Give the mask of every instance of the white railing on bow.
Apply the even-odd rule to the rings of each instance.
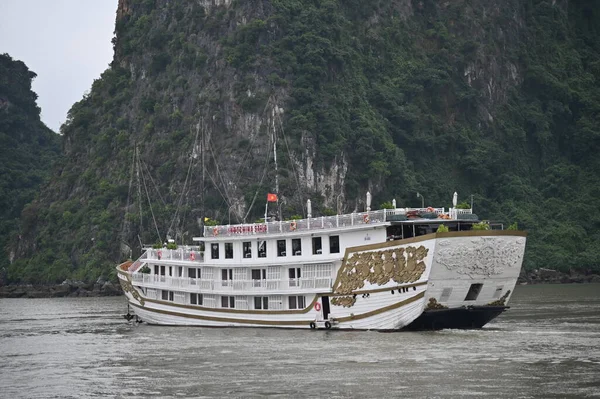
[[[296,291],[299,289],[327,289],[331,288],[332,278],[308,278],[273,280],[216,280],[200,279],[181,277],[171,277],[167,276],[141,273],[135,273],[131,275],[134,283],[143,284],[143,286],[152,288],[175,289],[181,289],[192,292],[206,292],[210,291],[229,292],[283,291],[287,290]]]
[[[144,257],[145,259],[158,260],[163,260],[186,261],[200,263],[204,262],[204,252],[186,247],[182,247],[177,249],[168,249],[164,248],[158,249],[149,249],[145,252]]]

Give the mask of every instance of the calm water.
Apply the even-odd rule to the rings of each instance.
[[[61,397],[308,397],[524,397],[600,397],[600,285],[518,286],[511,303],[512,309],[482,330],[415,333],[337,332],[298,330],[179,328],[128,324],[121,316],[127,310],[124,298],[42,299],[0,299],[0,397],[46,398]]]

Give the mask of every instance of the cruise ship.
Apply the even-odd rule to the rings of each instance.
[[[146,248],[139,259],[128,261],[117,266],[118,277],[132,311],[137,319],[149,324],[218,327],[261,327],[387,331],[456,328],[480,328],[506,310],[521,269],[526,241],[526,232],[506,229],[483,222],[469,209],[457,209],[455,193],[453,208],[393,208],[336,215],[265,223],[205,226],[203,236],[193,240],[193,245],[180,245],[176,249]]]

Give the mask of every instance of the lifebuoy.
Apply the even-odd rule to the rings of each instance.
[[[321,304],[318,302],[316,302],[314,306],[314,308],[316,311],[320,311],[321,309]]]
[[[297,225],[296,221],[292,221],[290,224],[290,229],[291,231],[295,231],[297,229]]]
[[[219,228],[215,227],[213,229],[213,236],[217,236],[219,233],[218,229]]]
[[[162,256],[162,252],[159,250],[157,253],[158,260],[160,260]]]
[[[193,261],[195,260],[195,256],[194,252],[191,252],[190,255],[190,260]]]
[[[369,215],[368,214],[364,214],[366,215],[363,215],[363,219],[364,223],[367,223],[367,225],[370,221]]]

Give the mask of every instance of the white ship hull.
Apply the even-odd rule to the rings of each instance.
[[[316,278],[305,289],[282,278],[269,280],[274,284],[252,289],[241,280],[237,289],[235,282],[224,287],[219,279],[197,281],[187,278],[152,276],[140,276],[139,269],[146,265],[153,267],[163,263],[184,269],[193,265],[191,261],[142,258],[135,262],[128,262],[117,267],[119,278],[132,309],[138,317],[149,324],[218,327],[260,327],[301,328],[322,327],[346,330],[389,330],[439,328],[461,328],[480,327],[505,309],[520,273],[525,246],[525,233],[514,231],[467,231],[429,234],[402,240],[388,241],[370,245],[346,247],[343,259],[333,263],[331,283],[317,288]],[[288,309],[286,298],[298,295],[306,299],[301,309]],[[252,309],[253,300],[256,296],[269,299],[268,309]],[[204,294],[204,305],[191,304],[190,296]],[[222,297],[233,298],[229,308],[221,307],[230,303]],[[165,298],[164,292],[176,292]],[[262,267],[255,264],[249,267]]]

